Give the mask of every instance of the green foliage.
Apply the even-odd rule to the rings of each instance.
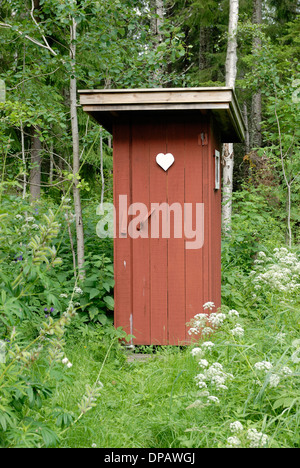
[[[243,190],[238,191],[233,193],[233,203],[232,226],[230,235],[223,235],[222,242],[222,295],[226,304],[232,307],[242,307],[244,303],[243,286],[243,282],[253,266],[253,262],[256,257],[258,251],[265,249],[275,247],[279,242],[284,243],[284,237],[281,226],[281,220],[278,216],[277,205],[273,206],[272,201],[272,188],[259,186],[257,189],[250,186],[244,185]]]

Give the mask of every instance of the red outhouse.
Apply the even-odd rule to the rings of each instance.
[[[115,212],[114,254],[115,276],[115,327],[122,326],[126,332],[135,336],[133,344],[181,345],[188,344],[190,340],[187,324],[193,316],[203,311],[203,303],[214,302],[217,309],[221,304],[221,143],[226,142],[242,142],[244,137],[244,124],[235,94],[231,88],[177,88],[173,89],[94,90],[79,91],[82,108],[113,135],[114,208]]]

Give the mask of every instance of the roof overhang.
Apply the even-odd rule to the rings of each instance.
[[[217,123],[222,141],[230,143],[243,142],[245,137],[245,126],[235,93],[232,88],[224,87],[216,88],[166,88],[144,89],[124,89],[86,90],[79,90],[80,103],[85,111],[107,130],[112,133],[113,124],[118,122],[131,121],[140,121],[144,118],[151,118],[155,119],[160,115],[166,116],[182,113],[192,116],[202,114],[212,113]]]

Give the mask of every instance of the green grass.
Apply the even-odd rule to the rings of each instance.
[[[74,427],[69,429],[61,445],[69,447],[91,447],[94,443],[98,447],[130,448],[149,447],[177,447],[189,424],[186,408],[191,401],[191,395],[195,392],[194,377],[197,367],[195,362],[188,351],[179,351],[175,348],[172,352],[163,350],[161,354],[155,354],[144,362],[136,361],[129,363],[125,360],[127,352],[119,352],[119,359],[108,359],[100,379],[104,386],[96,407],[86,414],[82,420]],[[91,353],[89,347],[84,348],[81,342],[67,350],[68,356],[73,364],[72,371],[72,384],[58,389],[56,403],[73,412],[85,391],[85,385],[94,382],[97,377],[101,364]]]
[[[228,385],[228,390],[210,394],[219,396],[220,403],[209,405],[203,404],[187,409],[200,397],[201,391],[196,385],[195,376],[202,370],[191,353],[191,347],[181,348],[174,347],[148,348],[144,351],[152,353],[150,358],[143,362],[127,362],[127,352],[119,346],[113,347],[104,364],[105,356],[109,343],[105,342],[105,335],[100,339],[94,333],[90,336],[74,335],[68,336],[65,353],[74,366],[68,370],[69,381],[58,384],[56,395],[50,404],[74,413],[75,420],[80,413],[78,405],[85,393],[85,386],[95,382],[103,364],[100,378],[103,388],[94,408],[87,412],[76,424],[64,430],[59,447],[140,448],[226,448],[230,422],[240,421],[246,430],[251,428],[268,435],[268,447],[300,447],[299,426],[300,421],[299,364],[293,362],[292,356],[295,351],[293,343],[299,336],[299,309],[292,306],[291,311],[284,307],[280,312],[258,315],[255,321],[245,315],[239,319],[245,329],[245,337],[232,340],[224,328],[209,338],[216,344],[209,358],[211,363],[216,362],[222,363],[225,371],[233,374],[234,378]],[[273,388],[269,383],[270,374],[256,374],[254,364],[260,361],[273,362],[273,372],[279,372],[284,365],[292,368],[292,375],[281,378],[279,385]],[[285,335],[284,342],[277,341],[276,335],[282,331]],[[248,444],[245,433],[243,443]]]

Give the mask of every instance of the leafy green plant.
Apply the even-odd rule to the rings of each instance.
[[[112,260],[103,254],[101,255],[90,254],[87,262],[88,272],[87,276],[82,284],[82,294],[80,300],[80,306],[82,310],[87,312],[89,319],[93,322],[100,322],[104,325],[107,321],[107,311],[114,311],[114,301],[112,293],[114,286],[114,270]]]

